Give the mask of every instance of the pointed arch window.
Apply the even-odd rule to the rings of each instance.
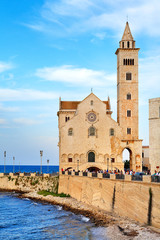
[[[73,136],[73,128],[69,128],[68,131],[68,136]]]
[[[124,48],[124,42],[122,42],[122,48]]]
[[[127,44],[127,48],[131,47],[130,46],[130,42],[128,40]]]
[[[91,136],[95,136],[96,134],[96,129],[92,126],[91,126],[88,131],[90,137]]]

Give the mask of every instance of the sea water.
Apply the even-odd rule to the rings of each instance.
[[[14,172],[12,171],[17,172],[27,172],[25,173],[34,172],[40,172],[41,168],[39,165],[14,165],[16,166],[10,165],[6,165],[5,168],[5,172],[7,173]],[[42,168],[42,173],[54,173],[59,171],[59,166],[52,166],[54,165],[49,166],[43,165]],[[4,171],[4,165],[0,165],[0,173],[3,173]]]
[[[25,199],[18,198],[18,195],[15,193],[8,193],[0,192],[0,240],[4,239],[11,240],[35,240],[63,239],[86,240],[98,240],[96,239],[106,240],[106,228],[102,227],[97,227],[87,218],[81,215],[76,215],[69,211],[64,211],[61,206],[56,206],[46,203],[46,204],[34,201],[27,198]]]

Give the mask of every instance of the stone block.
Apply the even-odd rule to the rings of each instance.
[[[100,178],[102,178],[103,174],[102,176],[102,173],[98,173],[97,177]]]
[[[116,178],[115,174],[110,174],[110,179],[116,179]]]
[[[23,177],[24,175],[24,173],[20,173],[20,177]]]
[[[31,177],[35,177],[36,175],[36,173],[31,173]]]
[[[0,177],[3,177],[4,175],[4,173],[0,173]]]
[[[79,172],[79,176],[83,176],[83,172]]]
[[[147,182],[150,183],[151,181],[151,176],[149,175],[143,175],[143,182]]]
[[[43,177],[49,177],[49,174],[43,174]],[[31,174],[31,176],[32,176],[32,175]]]
[[[131,175],[127,175],[126,173],[125,177],[125,181],[131,181],[132,176]]]

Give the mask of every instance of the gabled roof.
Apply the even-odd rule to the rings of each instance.
[[[76,110],[78,106],[78,103],[79,105],[82,101],[61,101],[60,99],[60,109],[58,110]],[[111,110],[110,105],[110,100],[108,97],[108,101],[102,101],[105,105],[106,103],[106,110]],[[83,101],[86,99],[86,98],[92,94],[94,95],[101,101],[95,94],[92,93],[88,95]]]
[[[126,24],[124,32],[122,38],[122,42],[124,40],[128,41],[132,40],[133,41],[134,40],[132,35],[131,32],[129,25],[129,24],[127,21]]]

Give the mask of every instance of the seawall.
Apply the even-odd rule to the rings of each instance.
[[[96,207],[98,207],[109,212],[114,212],[120,216],[127,217],[131,219],[135,220],[143,224],[148,224],[160,229],[160,183],[153,183],[149,181],[149,176],[145,176],[143,182],[131,181],[131,176],[126,176],[126,179],[122,180],[116,180],[114,175],[111,176],[112,179],[103,179],[101,174],[98,174],[98,178],[83,176],[76,176],[68,175],[66,172],[65,175],[60,174],[59,179],[59,192],[63,192],[70,195],[74,198],[78,200]]]
[[[58,180],[59,182],[58,176],[49,176],[49,174],[44,174],[41,176],[36,176],[36,174],[32,173],[28,176],[26,176],[22,173],[20,173],[20,176],[16,176],[12,173],[6,176],[5,177],[3,173],[0,173],[0,190],[7,191],[18,191],[27,192],[44,190],[48,190],[54,192],[56,192],[58,189]]]

